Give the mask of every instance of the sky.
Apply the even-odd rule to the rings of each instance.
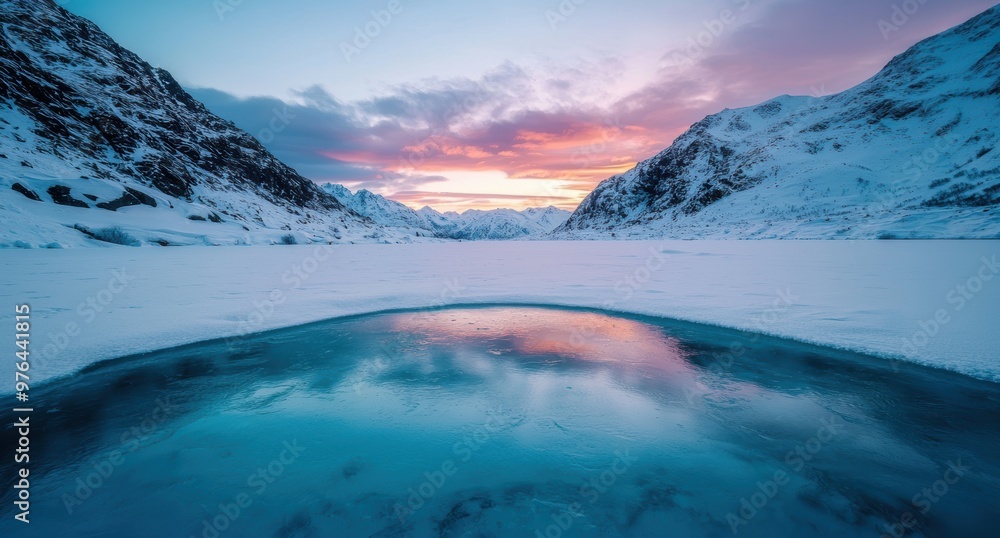
[[[172,0],[168,2],[136,2],[132,0],[58,0],[66,8],[93,21],[125,47],[166,70],[209,109],[256,136],[274,154],[312,180],[368,189],[418,209],[427,204],[441,211],[553,205],[571,210],[600,182],[663,150],[694,122],[724,109],[752,105],[783,94],[820,96],[845,90],[872,76],[893,57],[916,42],[962,22],[992,6],[996,0],[512,0],[497,3],[450,0]]]

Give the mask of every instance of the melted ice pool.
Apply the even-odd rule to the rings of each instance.
[[[105,363],[33,391],[31,521],[28,536],[195,536],[199,537],[374,536],[545,536],[805,536],[992,536],[1000,510],[1000,387],[947,372],[873,358],[744,333],[663,320],[561,309],[490,307],[382,314],[332,321],[225,342],[200,344]],[[2,534],[25,530],[11,516],[12,490],[4,490]],[[13,430],[4,430],[4,446],[14,446]],[[6,457],[2,476],[14,476]]]

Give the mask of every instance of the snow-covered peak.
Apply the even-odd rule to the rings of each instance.
[[[460,214],[453,211],[442,213],[428,206],[415,211],[400,203],[363,189],[353,193],[344,186],[328,183],[321,187],[351,210],[384,226],[400,227],[414,233],[419,232],[438,238],[473,240],[499,240],[543,237],[569,218],[569,212],[552,207],[527,209],[521,212],[510,209],[499,209],[487,211],[474,209],[467,210]]]
[[[350,190],[341,185],[326,183],[321,188],[332,195],[341,203],[353,211],[383,226],[405,229],[409,233],[415,233],[420,230],[429,231],[425,218],[406,206],[400,203],[363,189],[352,194]]]
[[[342,185],[331,183],[326,183],[321,186],[323,190],[331,195],[343,204],[345,204],[345,200],[352,199],[353,195],[349,189]]]
[[[168,72],[153,67],[117,44],[93,24],[48,1],[0,0],[0,213],[19,226],[0,229],[0,246],[109,246],[110,231],[118,232],[119,242],[142,245],[241,244],[285,242],[407,241],[409,237],[361,218],[270,154],[256,139],[213,114],[183,90]]]
[[[1000,237],[1000,152],[995,151],[1000,134],[1000,5],[955,28],[921,42],[892,60],[881,72],[853,89],[825,97],[779,97],[755,106],[721,112],[699,121],[660,154],[598,185],[556,235],[563,237],[646,237],[829,238]]]
[[[555,229],[567,221],[570,216],[571,212],[551,206],[543,208],[529,208],[522,211],[522,214],[526,216],[530,220],[542,228],[551,231]]]
[[[453,234],[454,238],[469,240],[500,240],[543,235],[547,232],[520,212],[510,209],[497,209],[491,211],[471,210],[464,212],[462,216],[465,223]]]

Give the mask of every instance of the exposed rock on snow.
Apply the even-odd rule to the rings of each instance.
[[[615,237],[850,238],[1000,238],[1000,152],[996,152],[1000,120],[1000,5],[960,26],[919,43],[890,62],[880,73],[857,87],[838,94],[817,98],[782,96],[757,106],[720,112],[697,123],[660,154],[598,185],[556,235],[564,237]]]
[[[0,207],[5,219],[0,228],[0,246],[41,246],[55,242],[68,246],[97,245],[76,227],[121,226],[145,244],[235,244],[270,243],[291,232],[301,241],[344,242],[410,241],[407,233],[383,228],[343,207],[338,201],[273,157],[256,139],[213,114],[184,91],[165,70],[154,68],[123,48],[89,21],[71,14],[49,0],[0,0]]]

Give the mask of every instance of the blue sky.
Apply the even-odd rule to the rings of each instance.
[[[381,0],[349,2],[310,0],[174,0],[160,3],[116,0],[63,0],[62,6],[97,23],[116,40],[154,65],[165,68],[209,108],[260,138],[276,155],[315,181],[334,181],[384,194],[415,207],[430,204],[443,210],[554,204],[571,209],[597,182],[656,153],[692,123],[723,108],[750,105],[781,94],[826,94],[849,88],[872,75],[893,56],[919,40],[966,20],[994,4],[983,0],[763,0],[651,1],[570,0],[485,2]]]
[[[606,0],[566,1],[575,11],[560,8],[560,1],[544,2],[524,0],[490,2],[398,0],[396,11],[369,45],[347,62],[341,44],[352,44],[357,32],[375,19],[371,12],[388,12],[391,1],[337,2],[317,0],[173,0],[169,2],[138,2],[122,0],[67,0],[63,6],[98,23],[118,41],[152,63],[168,68],[183,83],[220,89],[239,96],[264,95],[287,97],[289,90],[320,84],[343,100],[361,99],[391,86],[425,78],[478,77],[504,63],[543,65],[547,62],[568,66],[593,61],[604,55],[627,58],[631,68],[654,68],[666,43],[678,41],[703,21],[717,16],[721,9],[746,5],[752,0],[729,0],[697,2],[675,0],[616,2]],[[559,16],[550,20],[549,11]]]

